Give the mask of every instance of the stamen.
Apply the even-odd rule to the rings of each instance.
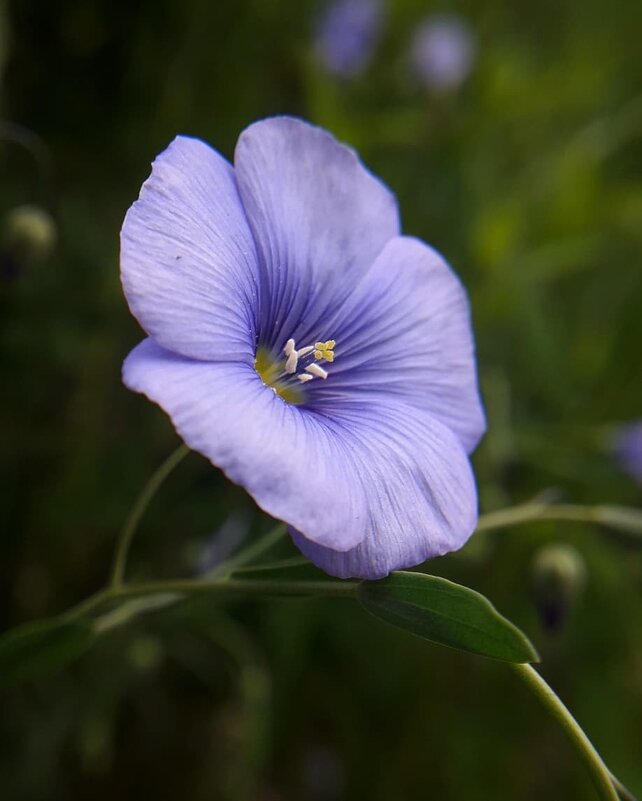
[[[287,357],[285,365],[285,369],[286,373],[291,374],[295,373],[297,368],[299,356],[297,352],[293,350]]]
[[[311,374],[311,378],[313,376],[325,379],[328,377],[328,372],[318,365],[313,363],[305,368],[306,372]]]
[[[315,362],[323,361],[334,362],[334,348],[336,344],[334,340],[320,341],[297,350],[295,338],[290,338],[286,342],[282,352],[286,360],[262,348],[258,348],[255,361],[255,367],[264,384],[288,403],[300,404],[305,402],[306,394],[299,387],[315,378],[327,379],[329,373]]]
[[[329,362],[334,362],[334,348],[337,343],[333,340],[329,340],[324,342],[316,342],[314,346],[314,358],[318,361],[325,360]]]

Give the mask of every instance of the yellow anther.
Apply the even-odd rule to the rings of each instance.
[[[315,350],[314,353],[314,357],[317,361],[324,360],[330,362],[334,362],[334,354],[333,350],[336,343],[334,340],[329,340],[325,342],[316,342],[314,346]]]

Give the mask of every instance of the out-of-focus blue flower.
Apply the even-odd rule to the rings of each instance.
[[[452,15],[436,15],[426,19],[417,29],[411,45],[410,58],[413,71],[420,82],[430,88],[440,90],[453,90],[458,88],[470,74],[474,61],[476,49],[475,37],[472,28],[464,18]]]
[[[619,426],[612,438],[611,445],[612,451],[620,466],[638,483],[642,484],[642,420]]]
[[[375,578],[461,547],[475,528],[477,516],[476,488],[468,458],[486,427],[477,387],[473,340],[466,292],[444,260],[426,244],[400,234],[396,201],[391,192],[362,166],[355,153],[324,131],[294,118],[280,117],[257,122],[240,134],[233,167],[203,141],[179,136],[154,162],[152,173],[126,217],[121,235],[121,277],[130,308],[149,336],[125,359],[123,380],[130,389],[144,393],[168,413],[183,440],[247,490],[267,513],[288,523],[294,542],[311,560],[333,575]]]
[[[383,0],[337,0],[327,6],[319,19],[316,34],[316,47],[320,60],[328,72],[346,78],[354,77],[364,70],[370,61],[380,38],[383,19]]]

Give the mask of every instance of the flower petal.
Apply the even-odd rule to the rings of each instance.
[[[290,337],[304,344],[317,324],[348,297],[354,284],[370,266],[386,242],[400,232],[395,198],[388,189],[364,168],[354,151],[340,144],[327,132],[294,118],[278,117],[254,123],[240,135],[235,154],[235,169],[242,201],[256,241],[261,271],[261,321],[259,336],[263,346],[281,348]]]
[[[271,515],[305,531],[308,537],[333,549],[344,550],[355,547],[366,535],[366,496],[348,442],[339,429],[323,416],[288,404],[263,384],[255,370],[246,364],[208,363],[186,359],[161,348],[148,338],[130,353],[123,367],[123,381],[132,390],[144,393],[168,413],[180,435],[190,447],[204,455],[232,480],[246,488],[260,506]]]
[[[207,145],[196,139],[178,136],[154,162],[151,176],[144,184],[139,198],[128,211],[121,234],[121,271],[124,290],[131,310],[145,330],[162,346],[189,357],[208,360],[253,360],[256,326],[258,268],[254,243],[239,197],[232,166]]]
[[[420,241],[409,237],[398,237],[389,241],[371,268],[354,288],[350,297],[328,322],[326,333],[336,339],[335,359],[329,370],[329,380],[308,385],[310,402],[315,409],[329,410],[365,397],[400,398],[421,410],[425,410],[456,433],[468,453],[474,449],[485,430],[485,419],[478,392],[473,337],[467,295],[459,280],[438,253]]]
[[[310,541],[304,529],[290,530],[295,543],[304,554],[325,571],[335,576],[374,579],[383,577],[393,570],[416,565],[428,559],[460,548],[474,531],[477,520],[477,503],[475,483],[469,461],[457,437],[438,421],[419,415],[404,402],[378,403],[364,415],[363,410],[342,415],[342,423],[348,431],[358,469],[368,493],[368,536],[352,550],[339,552]]]

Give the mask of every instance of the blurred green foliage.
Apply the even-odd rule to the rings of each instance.
[[[0,213],[4,221],[18,205],[36,204],[55,217],[58,247],[47,259],[26,260],[0,253],[0,487],[2,628],[60,612],[104,583],[117,531],[140,485],[177,442],[164,413],[120,385],[120,363],[142,334],[127,312],[118,281],[118,230],[152,160],[177,132],[199,135],[230,156],[238,132],[252,120],[278,112],[302,115],[351,143],[399,196],[405,230],[435,244],[455,266],[471,293],[489,432],[475,459],[483,510],[503,507],[548,490],[577,503],[640,503],[640,489],[611,462],[607,446],[611,425],[641,415],[640,346],[642,339],[642,193],[639,174],[642,130],[641,5],[634,0],[489,1],[456,5],[475,30],[479,54],[469,82],[454,94],[428,93],[410,79],[406,53],[411,34],[425,14],[454,6],[413,0],[390,1],[381,45],[366,72],[349,82],[326,76],[315,59],[312,37],[321,2],[274,0],[18,1],[0,4]],[[500,665],[431,646],[381,625],[344,601],[280,601],[191,604],[155,613],[105,635],[76,665],[1,695],[0,794],[8,801],[132,798],[234,799],[341,799],[470,801],[591,798],[591,787],[562,736]],[[642,559],[634,544],[581,525],[547,523],[478,535],[463,552],[431,563],[430,570],[477,588],[532,637],[543,657],[545,674],[579,718],[612,769],[635,791],[642,792]],[[191,455],[154,500],[135,544],[131,571],[136,577],[192,575],[209,540],[238,509],[251,538],[270,526],[242,493],[199,457]],[[544,544],[560,541],[574,545],[586,564],[586,588],[561,631],[553,635],[539,621],[530,586],[533,557]]]

